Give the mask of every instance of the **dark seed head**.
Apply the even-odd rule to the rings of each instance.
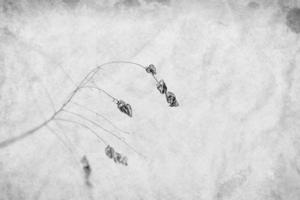
[[[128,160],[126,156],[123,156],[122,160],[121,161],[122,164],[126,166],[128,165]]]
[[[152,75],[156,75],[156,69],[154,65],[152,64],[151,64],[146,68],[146,72],[152,74]]]
[[[131,104],[128,104],[121,100],[120,99],[117,103],[119,110],[123,113],[124,113],[130,117],[132,117],[132,109],[130,105]]]
[[[167,87],[164,81],[162,80],[160,80],[157,84],[157,88],[161,94],[165,94],[167,91]]]
[[[88,177],[91,173],[91,169],[90,165],[87,165],[83,167],[85,173]]]
[[[114,156],[115,152],[113,148],[108,145],[105,149],[105,153],[111,160]]]
[[[114,162],[119,163],[121,163],[122,155],[120,153],[116,152],[114,158]]]
[[[166,99],[169,104],[170,107],[175,107],[179,106],[179,104],[174,93],[170,92],[167,92],[166,95]]]
[[[81,164],[82,162],[84,172],[87,177],[91,174],[91,169],[90,165],[86,156],[83,156],[81,160]]]

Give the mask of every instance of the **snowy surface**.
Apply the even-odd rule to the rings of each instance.
[[[42,199],[59,200],[109,199],[180,200],[300,200],[300,99],[299,38],[285,25],[285,16],[288,9],[297,6],[296,1],[210,1],[118,1],[66,0],[61,2],[53,1],[3,1],[0,24],[0,142],[15,137],[40,124],[48,118],[63,104],[70,94],[87,73],[97,66],[108,61],[121,60],[136,62],[146,66],[152,63],[157,67],[157,77],[164,79],[170,90],[176,94],[180,107],[170,108],[161,94],[157,91],[155,81],[141,68],[128,64],[117,64],[106,66],[95,76],[95,82],[112,95],[130,102],[133,109],[133,119],[120,112],[106,95],[90,90],[83,90],[73,100],[113,121],[114,127],[101,117],[71,103],[67,109],[93,120],[121,136],[145,158],[135,152],[122,142],[87,121],[62,113],[59,117],[76,120],[92,128],[115,149],[128,157],[128,166],[116,164],[104,154],[105,146],[89,131],[80,126],[60,121],[50,123],[29,136],[0,150],[0,200]],[[84,154],[88,158],[92,169],[90,178],[91,186],[86,186],[80,159]],[[126,134],[119,129],[130,132]]]

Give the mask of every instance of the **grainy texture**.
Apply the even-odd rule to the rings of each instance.
[[[290,29],[292,31],[297,34],[300,33],[300,8],[293,8],[289,10],[287,14],[286,21],[287,19],[287,25]]]
[[[273,0],[250,1],[218,0],[176,0],[59,0],[55,1],[39,0],[2,0],[0,6],[0,144],[28,132],[22,139],[0,147],[0,200],[58,200],[65,199],[80,200],[91,199],[158,200],[181,199],[186,200],[300,200],[300,115],[299,22],[291,11],[298,14],[299,1]],[[79,90],[55,119],[45,123],[72,95],[77,86],[92,69],[104,63],[123,60],[138,63],[146,67],[154,63],[155,72],[149,73],[138,65],[128,63],[113,63],[104,66],[92,77],[88,75],[85,82],[87,87]],[[121,99],[131,105],[132,117],[122,114],[115,102]],[[169,107],[165,95],[170,90],[176,97],[179,107]],[[157,89],[158,80],[164,80],[167,86],[162,96]],[[114,152],[104,151],[107,146],[113,147]],[[80,162],[84,155],[89,160],[84,163]]]

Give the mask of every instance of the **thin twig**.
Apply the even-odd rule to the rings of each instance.
[[[104,131],[107,132],[115,137],[120,140],[124,141],[124,138],[119,136],[107,129],[103,127],[99,124],[95,122],[94,121],[87,118],[77,113],[64,109],[62,111],[76,116],[81,118],[82,119],[87,121],[93,124]]]
[[[91,86],[85,86],[80,88],[82,88],[82,89],[86,88],[95,89],[99,91],[104,93],[112,99],[114,100],[112,101],[116,101],[118,99],[114,97],[104,90],[100,88]]]
[[[61,129],[61,132],[66,140],[67,140],[69,144],[72,148],[73,149],[75,150],[78,155],[79,155],[77,148],[79,147],[75,147],[75,146],[71,140],[67,135],[67,134],[64,133],[64,129],[59,122],[54,120],[54,121],[51,122],[55,123],[56,126]],[[79,149],[82,151],[80,148]]]
[[[121,129],[108,119],[99,113],[90,109],[85,106],[73,101],[71,103],[88,111],[94,114],[99,117],[100,117],[106,121],[112,126],[119,131],[125,134],[131,135],[130,134],[132,133],[123,130]]]
[[[50,101],[52,108],[54,111],[54,113],[56,109],[55,108],[54,102],[52,98],[47,89],[41,81],[41,83],[47,96]],[[67,147],[70,151],[71,149],[71,153],[73,153],[72,148],[75,150],[77,155],[78,155],[78,153],[71,141],[69,137],[62,131],[62,133],[64,137],[67,141],[70,146],[73,146],[70,148],[71,147]],[[58,137],[59,140],[66,146],[67,146],[66,142],[60,137],[58,133],[53,130],[49,125],[48,123],[47,125],[46,125],[49,130],[53,133],[54,133],[56,137]],[[62,129],[60,125],[57,121],[53,121],[58,127]],[[40,112],[42,113],[41,109],[38,107]],[[36,103],[37,105],[37,100]]]
[[[102,67],[106,65],[117,64],[132,64],[137,66],[143,69],[146,69],[143,65],[136,63],[128,61],[112,61],[110,62],[104,63],[96,67],[89,72],[76,87],[70,94],[69,96],[58,110],[53,113],[53,115],[42,123],[31,129],[19,135],[1,142],[0,143],[0,148],[4,148],[14,143],[22,140],[35,133],[42,128],[43,128],[49,123],[54,120],[57,115],[62,112],[62,111],[70,102],[81,88],[85,86],[97,73]],[[86,125],[80,124],[84,127]],[[91,129],[90,128],[86,126],[87,129]]]
[[[97,123],[93,122],[93,121],[86,118],[78,114],[71,111],[63,110],[61,111],[67,112],[71,114],[75,115],[83,119],[88,121],[96,126],[100,128],[106,132],[110,133],[117,138],[122,142],[128,147],[134,151],[136,153],[142,157],[147,158],[144,155],[139,152],[125,141],[124,138],[122,138],[116,135],[110,131],[104,128],[100,125]],[[78,123],[80,122],[75,122]],[[86,124],[85,126],[87,127]],[[57,119],[56,117],[55,119]],[[98,137],[98,134],[97,135]]]
[[[126,142],[124,138],[117,135],[101,126],[101,125],[85,117],[71,111],[65,110],[63,110],[63,111],[74,115],[80,117],[80,118],[85,120],[93,124],[101,129],[106,132],[111,134],[122,142],[128,147],[134,151],[135,152],[144,157],[145,157],[134,148]]]
[[[156,82],[156,83],[160,83],[159,82],[155,75],[152,75],[152,76]]]
[[[76,163],[78,164],[79,162],[78,161],[80,157],[77,151],[75,153],[72,149],[72,148],[69,147],[66,143],[60,136],[56,131],[49,126],[49,124],[46,125],[46,126],[49,131],[56,136],[63,145],[71,154],[75,162]]]
[[[71,142],[69,138],[62,132],[62,133],[67,141],[68,141],[69,145],[65,142],[61,136],[48,125],[50,124],[46,124],[47,129],[57,138],[68,151],[70,151],[71,154],[76,164],[77,163],[78,163],[76,156],[79,157],[78,154],[78,153],[74,147],[73,147]],[[43,88],[51,104],[53,110],[55,111],[55,108],[53,100],[49,93],[47,89],[41,81],[41,83]],[[36,99],[33,94],[33,96],[32,96],[37,108],[42,116],[45,118],[44,114],[41,109]],[[73,152],[72,148],[75,149],[76,153],[75,157],[74,155],[74,150]],[[54,122],[58,125],[59,125],[56,121]]]
[[[90,131],[100,140],[106,145],[108,145],[108,143],[100,136],[92,129],[89,127],[79,122],[72,120],[61,118],[56,118],[53,120],[57,120],[71,123],[79,125],[89,130]]]
[[[51,121],[52,121],[52,118],[51,118],[47,120],[35,127],[27,131],[26,132],[14,137],[8,139],[0,143],[0,148],[4,148],[14,143],[22,140],[35,133],[39,130],[44,127]]]

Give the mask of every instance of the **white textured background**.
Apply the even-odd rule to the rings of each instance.
[[[170,108],[156,89],[155,83],[148,74],[136,67],[120,64],[105,67],[96,77],[97,83],[116,97],[124,99],[132,105],[134,118],[130,119],[118,111],[108,98],[95,92],[86,91],[77,96],[74,100],[106,116],[121,128],[133,134],[125,136],[127,142],[148,158],[143,159],[113,137],[98,129],[98,133],[114,147],[129,158],[128,167],[117,165],[103,154],[105,146],[97,141],[94,135],[82,128],[61,122],[50,126],[68,145],[63,145],[56,135],[44,127],[33,135],[8,147],[0,149],[0,200],[42,199],[57,200],[111,199],[130,200],[180,200],[300,200],[300,94],[299,45],[298,36],[285,25],[285,16],[288,9],[298,5],[296,1],[281,1],[263,0],[250,3],[246,1],[185,1],[151,0],[98,1],[86,0],[40,1],[36,0],[12,1],[1,0],[0,21],[0,141],[16,136],[41,123],[53,113],[52,99],[55,108],[59,108],[78,82],[95,66],[111,60],[124,60],[137,62],[146,65],[152,63],[157,66],[158,77],[163,78],[179,100],[180,108]],[[86,187],[82,170],[79,161],[82,155],[87,155],[92,168],[91,188]],[[96,120],[104,126],[110,127],[105,121],[73,105],[68,108]],[[66,147],[72,148],[72,154]]]

